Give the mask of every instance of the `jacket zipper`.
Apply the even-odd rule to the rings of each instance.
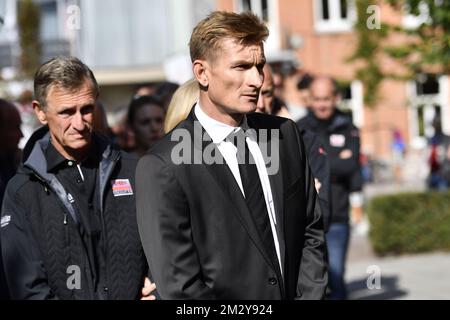
[[[66,246],[65,251],[66,257],[65,257],[67,265],[69,266],[70,260],[70,234],[68,222],[67,209],[64,209],[64,216],[63,223],[65,231],[65,242]],[[44,189],[47,195],[50,195],[50,190],[52,190],[51,186],[48,185],[47,181],[40,176],[40,175],[35,172],[34,171],[34,175],[42,184],[43,182]],[[60,201],[59,197],[56,194],[56,198]],[[88,286],[89,281],[85,282]],[[73,298],[73,290],[71,294]]]
[[[100,200],[101,218],[103,231],[102,234],[103,234],[102,238],[104,251],[105,271],[105,285],[103,289],[105,294],[106,300],[109,300],[109,271],[110,273],[109,264],[109,260],[107,242],[107,233],[105,224],[104,211],[105,211],[103,202],[105,197],[108,195],[104,194],[102,198]],[[110,165],[114,168],[110,171],[112,172],[106,177],[108,181],[109,177],[114,169],[120,157],[120,153],[113,161],[114,162]],[[100,185],[100,194],[102,194],[103,188],[106,186]]]

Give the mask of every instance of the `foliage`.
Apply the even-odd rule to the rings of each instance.
[[[450,1],[444,0],[358,0],[356,2],[358,18],[355,28],[357,36],[357,45],[353,55],[348,62],[359,62],[363,65],[356,72],[356,77],[364,83],[365,89],[365,103],[369,106],[374,106],[379,98],[379,87],[382,81],[387,78],[404,80],[413,78],[422,73],[438,73],[450,74]],[[378,5],[387,3],[401,15],[409,14],[416,17],[420,17],[428,11],[428,19],[415,29],[407,29],[400,25],[394,25],[382,23],[380,29],[371,29],[366,25],[370,15],[366,9],[371,5]],[[399,65],[405,67],[405,72],[398,74],[390,73],[392,70],[382,70],[381,63],[387,59],[391,59],[399,63]],[[393,43],[387,38],[394,35],[405,35],[405,40],[398,43]]]
[[[38,67],[40,63],[41,50],[40,43],[40,11],[38,6],[31,0],[18,0],[18,20],[20,45],[21,51],[20,62],[22,75],[26,77],[32,77],[35,71]]]
[[[374,198],[369,204],[367,211],[371,227],[369,236],[375,252],[382,255],[389,254],[397,254],[426,252],[438,250],[450,250],[450,193],[438,192],[432,192],[430,193],[416,193],[382,196]]]
[[[400,32],[410,37],[408,42],[397,45],[388,47],[386,51],[390,56],[400,60],[414,74],[427,71],[427,68],[438,66],[440,72],[450,74],[450,1],[438,0],[407,0],[399,1],[387,0],[393,7],[399,10],[403,10],[408,14],[418,17],[428,12],[428,19],[420,24],[419,28],[413,29],[407,29],[400,27],[394,28],[394,32]]]
[[[356,78],[362,81],[364,85],[365,91],[364,101],[367,106],[374,106],[378,100],[378,89],[383,79],[383,74],[379,62],[383,53],[381,43],[387,36],[387,25],[381,24],[379,29],[368,28],[367,22],[371,17],[371,12],[368,8],[377,2],[373,0],[361,0],[356,2],[356,6],[358,19],[354,27],[357,35],[357,45],[353,55],[349,58],[348,62],[358,62],[362,65],[356,69]]]

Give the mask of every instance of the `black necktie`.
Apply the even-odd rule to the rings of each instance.
[[[239,130],[228,137],[229,141],[233,142],[237,149],[237,157],[240,175],[245,195],[245,201],[254,221],[267,252],[272,260],[274,267],[278,269],[278,260],[268,214],[262,186],[261,182],[254,159],[248,148],[243,130]]]

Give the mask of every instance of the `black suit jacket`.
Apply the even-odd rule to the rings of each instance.
[[[297,122],[298,127],[305,144],[306,151],[308,156],[310,167],[315,178],[318,179],[321,184],[321,188],[318,195],[320,207],[323,215],[324,226],[325,232],[328,232],[331,221],[331,201],[330,168],[329,163],[324,146],[319,136],[313,132],[305,129]]]
[[[200,162],[202,152],[207,150],[221,154],[209,141],[194,141],[194,131],[204,132],[192,111],[189,117],[178,126],[139,161],[136,174],[137,219],[142,242],[159,293],[163,299],[253,299],[258,300],[303,298],[308,299],[323,299],[327,283],[324,234],[322,216],[317,200],[313,178],[307,162],[304,144],[295,123],[287,119],[259,114],[249,114],[247,118],[250,128],[278,130],[279,136],[280,166],[277,174],[269,176],[277,217],[277,224],[283,268],[283,277],[276,265],[277,261],[266,251],[241,192],[227,164],[174,164],[173,156],[180,153],[180,140],[191,148],[182,155],[194,163]]]

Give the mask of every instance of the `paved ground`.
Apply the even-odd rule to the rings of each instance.
[[[450,299],[450,253],[434,253],[421,255],[379,258],[373,253],[368,238],[369,225],[367,221],[364,221],[357,226],[352,228],[352,237],[347,262],[346,278],[349,291],[349,299],[388,299],[392,300],[403,299]],[[377,195],[404,192],[425,191],[425,181],[428,174],[427,163],[428,154],[426,150],[418,151],[411,150],[408,155],[403,167],[401,181],[394,183],[392,173],[388,170],[379,184],[370,184],[365,186],[364,194],[366,201]],[[375,275],[378,270],[381,274],[380,281],[380,289],[368,290],[368,286],[376,287]]]
[[[366,237],[361,235],[353,235],[352,242],[347,267],[346,278],[349,294],[349,299],[353,300],[394,299],[443,299],[447,300],[450,299],[450,253],[436,253],[420,255],[380,258],[375,256],[371,251]],[[379,283],[374,279],[379,271],[380,277]],[[372,290],[368,289],[370,286]]]

